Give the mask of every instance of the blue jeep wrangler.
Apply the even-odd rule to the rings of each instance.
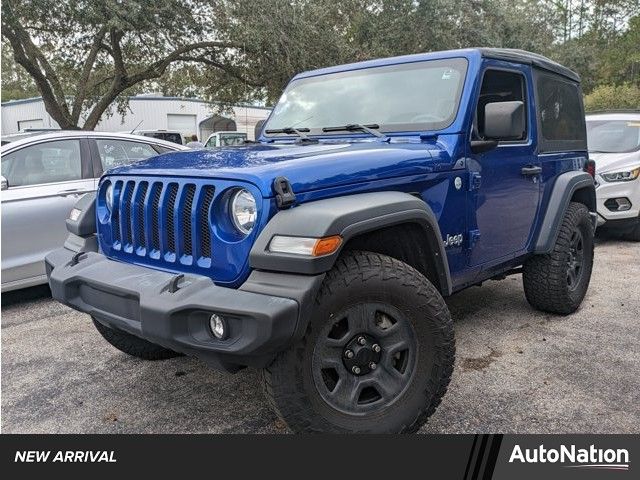
[[[321,69],[297,75],[288,85],[255,143],[233,148],[164,154],[140,163],[111,170],[102,177],[96,196],[81,199],[67,221],[69,235],[65,245],[45,259],[54,298],[91,316],[103,338],[125,353],[153,361],[184,353],[231,372],[247,366],[262,368],[266,394],[277,412],[295,432],[414,432],[432,415],[446,391],[454,366],[454,328],[444,297],[484,281],[522,272],[525,296],[534,308],[563,315],[576,311],[585,295],[592,271],[596,202],[585,138],[585,121],[578,75],[541,56],[517,50],[469,49],[398,57]]]

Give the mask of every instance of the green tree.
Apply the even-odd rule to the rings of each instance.
[[[199,96],[226,104],[256,101],[274,103],[290,78],[300,71],[380,57],[477,46],[519,48],[547,55],[581,74],[585,93],[600,85],[638,85],[640,65],[640,0],[340,0],[108,0],[23,0],[6,0],[2,5],[2,36],[13,52],[17,73],[23,67],[44,99],[47,110],[63,128],[93,128],[114,103],[123,112],[128,95],[151,88],[172,95]],[[20,95],[17,75],[11,85],[3,73],[3,87],[13,85],[8,91]]]
[[[190,56],[207,54],[211,67],[223,70],[232,77],[235,73],[234,63],[239,45],[235,43],[218,41],[205,18],[211,15],[208,3],[195,0],[158,0],[153,2],[134,0],[67,0],[56,2],[41,0],[7,0],[2,3],[2,36],[11,45],[15,62],[25,69],[32,78],[42,97],[47,111],[62,128],[70,129],[77,128],[93,129],[105,112],[119,96],[146,81],[160,78],[174,62],[189,61]]]
[[[2,41],[1,50],[1,80],[2,84],[1,93],[1,102],[12,100],[38,96],[38,91],[32,79],[22,67],[14,62],[11,47]]]
[[[616,86],[612,85],[606,85],[597,87],[589,94],[585,96],[585,109],[589,111],[619,109],[636,109],[640,108],[640,87],[636,85],[625,84]]]

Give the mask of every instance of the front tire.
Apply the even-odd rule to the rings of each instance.
[[[447,306],[435,287],[420,273],[406,264],[386,256],[367,252],[349,252],[342,256],[326,277],[315,301],[315,306],[304,337],[295,345],[280,354],[263,373],[263,382],[268,399],[280,416],[294,432],[367,433],[411,433],[417,431],[434,412],[446,391],[453,370],[455,350],[453,325]]]
[[[594,247],[593,229],[588,209],[584,204],[572,202],[567,209],[555,244],[551,253],[543,255],[536,255],[525,262],[523,269],[523,280],[525,295],[529,303],[538,310],[565,315],[574,312],[580,306],[588,288],[592,271]]]
[[[107,327],[92,317],[93,322],[96,328],[105,340],[117,349],[134,357],[150,361],[170,359],[174,357],[181,356],[181,354],[152,343],[123,331]]]

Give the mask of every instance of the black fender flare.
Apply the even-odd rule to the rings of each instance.
[[[546,210],[542,219],[535,244],[534,254],[547,254],[552,250],[557,238],[564,215],[572,199],[577,192],[581,191],[581,199],[592,214],[592,219],[595,230],[596,195],[594,179],[588,173],[581,171],[571,171],[559,175],[553,184]]]
[[[286,210],[279,211],[267,224],[256,240],[250,253],[250,264],[253,269],[271,271],[315,275],[326,272],[332,268],[342,249],[349,240],[361,234],[400,224],[415,223],[422,227],[429,250],[433,255],[439,283],[436,287],[446,296],[452,292],[451,278],[445,249],[437,220],[431,208],[421,199],[407,193],[388,191],[358,194],[314,201]],[[335,235],[342,236],[343,242],[339,250],[332,254],[320,257],[311,257],[289,254],[270,252],[268,246],[274,235],[281,235],[320,238]]]

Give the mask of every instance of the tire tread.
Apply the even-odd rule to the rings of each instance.
[[[329,271],[316,298],[316,305],[320,304],[333,290],[347,287],[356,280],[367,281],[367,279],[381,274],[384,282],[392,279],[400,281],[402,285],[412,289],[429,303],[436,321],[440,336],[443,340],[439,346],[439,352],[435,357],[440,360],[434,364],[425,395],[430,401],[415,413],[413,420],[400,427],[398,433],[415,433],[435,411],[446,392],[453,372],[455,355],[455,342],[453,324],[447,306],[437,290],[425,277],[412,267],[396,259],[380,254],[362,251],[353,251],[341,256],[337,261],[333,269]],[[337,433],[344,433],[326,422],[324,426],[319,426],[319,420],[310,415],[303,394],[287,374],[287,363],[291,361],[291,356],[284,351],[266,368],[262,370],[262,383],[264,391],[270,405],[287,424],[296,432],[312,432],[331,431]],[[312,327],[310,321],[307,332],[297,347],[304,349]]]

